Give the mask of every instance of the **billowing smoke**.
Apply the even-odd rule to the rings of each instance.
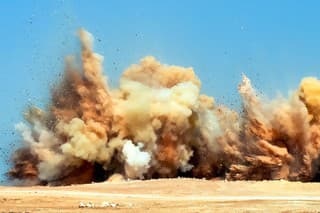
[[[320,135],[320,81],[314,78],[304,78],[299,88],[287,98],[281,97],[269,100],[259,96],[251,85],[250,81],[245,75],[238,88],[242,101],[242,114],[215,103],[213,98],[200,94],[201,83],[191,68],[162,65],[153,57],[149,56],[142,59],[140,63],[130,66],[121,76],[119,89],[110,89],[102,70],[102,57],[92,51],[93,37],[87,32],[81,29],[79,33],[82,46],[82,66],[76,66],[72,57],[67,57],[64,79],[53,89],[51,104],[45,111],[34,107],[25,112],[27,124],[19,123],[15,128],[22,133],[23,146],[14,152],[12,157],[13,167],[8,173],[9,177],[36,184],[62,185],[106,180],[114,174],[122,174],[124,178],[137,179],[164,178],[182,176],[204,178],[225,178],[231,180],[264,180],[281,179],[307,181],[315,180],[319,169]]]

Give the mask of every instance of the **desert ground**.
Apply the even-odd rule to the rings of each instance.
[[[56,187],[43,186],[21,187],[4,186],[0,187],[0,212],[78,212],[173,212],[181,212],[185,213],[192,212],[286,212],[320,212],[320,183],[309,183],[278,181],[263,181],[259,182],[247,181],[239,181],[233,182],[217,180],[206,180],[196,179],[179,178],[175,179],[162,179],[142,181],[120,181]],[[108,202],[111,206],[102,206],[103,202]],[[87,207],[89,202],[95,206],[92,208]],[[80,208],[79,204],[85,204],[84,208]]]

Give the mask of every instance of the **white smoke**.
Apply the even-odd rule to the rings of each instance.
[[[141,151],[142,147],[143,149],[143,145],[142,143],[138,143],[137,147],[133,144],[131,140],[126,140],[126,141],[123,147],[122,152],[125,157],[126,165],[126,173],[129,178],[135,178],[140,177],[138,178],[143,178],[143,174],[147,172],[151,158],[150,154],[147,152]]]

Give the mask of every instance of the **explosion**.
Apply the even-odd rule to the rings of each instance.
[[[242,99],[242,114],[215,103],[213,98],[200,94],[201,83],[191,68],[162,65],[154,57],[148,56],[142,59],[140,63],[130,66],[122,75],[118,89],[109,88],[102,67],[103,57],[93,52],[93,38],[90,33],[80,29],[82,68],[76,66],[72,57],[66,58],[65,74],[62,81],[53,89],[51,102],[46,111],[33,107],[24,114],[28,124],[20,123],[16,125],[16,129],[21,132],[23,143],[22,147],[15,151],[12,156],[13,168],[7,173],[11,179],[17,179],[34,184],[64,185],[106,180],[114,174],[122,174],[125,178],[136,179],[167,178],[182,176],[204,178],[225,178],[229,180],[266,180],[283,179],[297,181],[311,181],[315,180],[319,167],[320,139],[320,81],[314,78],[304,78],[298,90],[286,98],[280,96],[270,101],[258,95],[245,75],[238,89]]]

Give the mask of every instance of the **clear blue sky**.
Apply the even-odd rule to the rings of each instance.
[[[131,0],[99,1],[0,1],[0,60],[1,64],[0,93],[1,98],[0,113],[0,174],[4,173],[8,167],[6,161],[12,146],[17,146],[19,137],[14,131],[14,124],[23,120],[22,113],[27,106],[32,103],[44,107],[48,100],[51,85],[62,71],[64,56],[78,52],[76,32],[79,27],[84,27],[96,36],[96,51],[105,56],[105,73],[110,76],[113,85],[115,85],[122,70],[132,63],[137,63],[144,55],[155,55],[162,63],[186,66],[192,66],[202,81],[203,85],[202,91],[216,97],[217,102],[230,105],[238,101],[236,88],[241,78],[241,73],[246,73],[259,90],[270,96],[280,92],[286,95],[288,91],[296,88],[303,76],[319,76],[320,66],[320,1],[281,1],[277,0],[261,1],[216,1],[212,0],[202,1],[171,0],[151,1],[135,1]]]

